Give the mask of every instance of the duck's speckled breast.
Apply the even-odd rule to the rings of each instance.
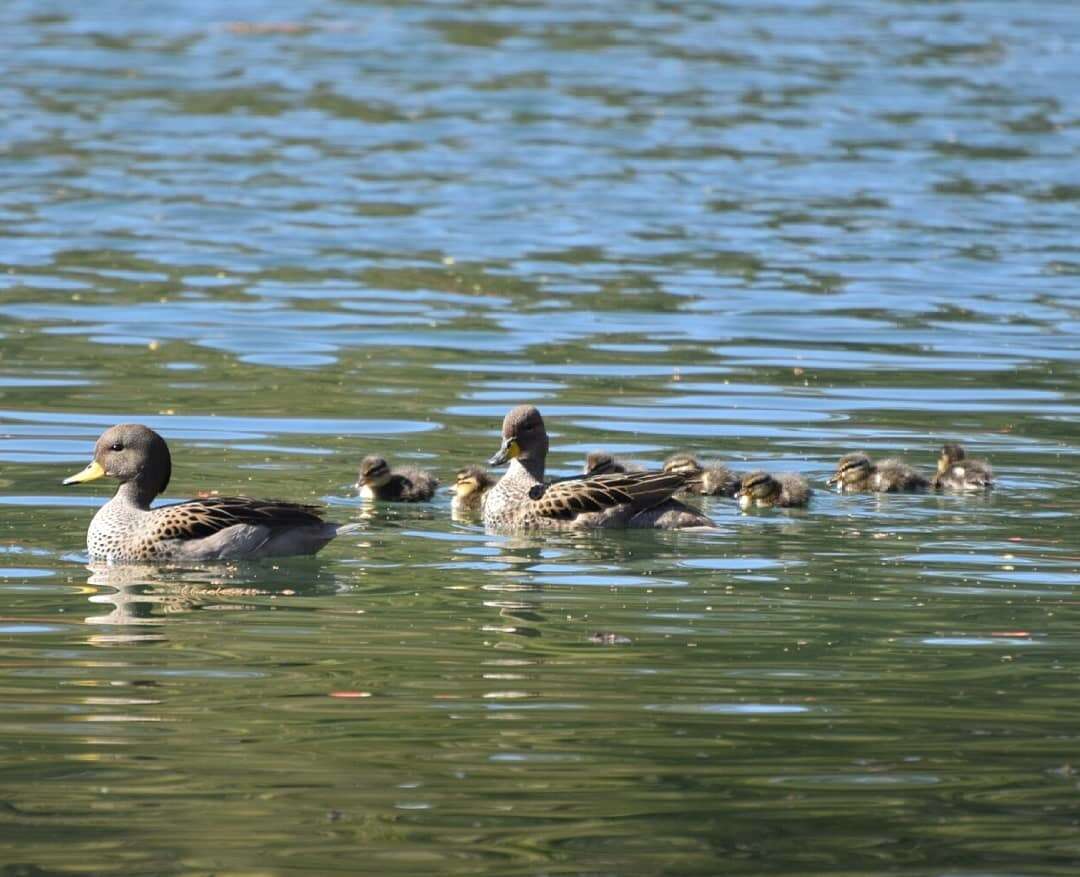
[[[531,522],[527,519],[530,503],[529,490],[540,482],[534,478],[515,460],[511,462],[508,470],[488,493],[483,505],[483,519],[486,527],[492,529],[511,529],[529,526]]]
[[[161,559],[169,554],[164,545],[153,539],[149,529],[152,512],[141,510],[115,497],[99,509],[92,520],[87,533],[87,550],[92,559],[112,561]]]

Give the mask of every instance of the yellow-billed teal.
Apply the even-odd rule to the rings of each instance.
[[[106,476],[120,481],[114,497],[97,511],[87,532],[87,549],[93,559],[115,562],[148,561],[231,560],[315,553],[337,535],[358,529],[357,525],[340,525],[322,520],[316,506],[272,500],[261,500],[242,497],[207,497],[151,509],[151,501],[165,490],[171,477],[171,456],[165,440],[150,428],[136,424],[120,424],[105,431],[97,441],[92,462],[80,472],[64,480],[65,485],[87,482]]]
[[[713,525],[708,518],[672,498],[672,494],[686,484],[686,476],[676,473],[651,472],[615,474],[545,483],[544,478],[549,441],[541,413],[530,404],[511,409],[503,421],[501,446],[488,465],[509,464],[509,468],[491,491],[484,504],[484,524],[490,530],[629,528],[670,529]]]

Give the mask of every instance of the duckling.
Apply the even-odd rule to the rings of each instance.
[[[119,424],[105,431],[97,440],[92,461],[82,471],[62,481],[64,485],[80,484],[108,476],[120,482],[115,495],[96,512],[87,531],[87,548],[90,558],[110,563],[252,559],[316,553],[336,536],[357,531],[358,524],[342,525],[322,520],[317,507],[306,504],[241,497],[212,496],[151,508],[151,502],[168,487],[172,470],[171,454],[165,440],[156,432],[141,424]]]
[[[763,471],[756,471],[743,476],[737,495],[740,509],[746,511],[754,507],[762,508],[777,507],[806,507],[812,495],[812,491],[807,482],[803,477],[793,473],[781,473],[775,477]]]
[[[606,452],[596,451],[589,453],[586,457],[582,475],[589,477],[605,474],[621,474],[644,471],[641,467],[627,462]]]
[[[357,485],[360,489],[360,496],[370,501],[374,499],[393,502],[418,502],[427,501],[431,499],[439,482],[435,477],[424,471],[414,468],[404,468],[393,472],[386,460],[379,456],[369,456],[364,458],[361,464]]]
[[[863,451],[844,455],[838,462],[835,474],[826,481],[827,485],[836,487],[839,492],[916,492],[926,490],[930,485],[929,480],[910,466],[895,458],[891,458],[875,463]]]
[[[482,513],[484,502],[488,492],[495,485],[495,480],[483,467],[471,465],[463,468],[456,473],[455,482],[451,489],[454,494],[451,505],[452,516],[455,520],[479,517]]]
[[[677,454],[668,458],[663,465],[663,472],[676,472],[686,474],[691,477],[684,492],[690,494],[734,497],[738,493],[742,476],[721,463],[713,462],[703,466],[696,458],[688,454]]]
[[[935,490],[961,490],[966,491],[985,490],[993,487],[993,475],[991,466],[985,461],[968,458],[964,447],[957,443],[947,443],[943,447],[937,463],[937,471],[932,480],[932,484]]]

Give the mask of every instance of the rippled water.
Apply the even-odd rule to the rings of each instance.
[[[1077,795],[1080,596],[1078,203],[1080,9],[1067,2],[426,2],[11,2],[0,7],[0,229],[0,663],[1,874],[194,874],[1075,874],[1080,865]],[[551,470],[568,475],[601,446],[650,465],[677,449],[806,475],[818,489],[808,512],[741,515],[730,501],[707,502],[715,533],[611,533],[505,539],[450,521],[447,497],[427,506],[364,508],[352,487],[359,458],[372,450],[451,474],[495,452],[502,413],[522,400],[540,405],[552,434]],[[96,434],[118,420],[140,420],[164,432],[174,451],[173,499],[208,489],[321,501],[364,528],[313,559],[165,570],[87,567],[83,531],[106,489],[61,490],[58,481],[86,463]],[[929,466],[946,438],[992,460],[1000,485],[991,496],[836,496],[823,487],[839,455],[860,448]]]

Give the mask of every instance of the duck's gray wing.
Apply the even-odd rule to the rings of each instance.
[[[276,529],[321,525],[325,523],[320,516],[318,506],[273,500],[260,500],[243,497],[207,497],[162,507],[155,510],[154,529],[159,531],[163,538],[186,540],[204,539],[235,525],[261,526]]]
[[[317,506],[272,500],[259,500],[242,497],[211,497],[163,507],[154,511],[153,529],[158,539],[170,546],[175,557],[192,560],[253,558],[315,553],[334,537],[354,530],[357,525],[340,525],[324,521]]]
[[[566,520],[583,513],[600,512],[619,506],[628,506],[635,510],[647,509],[666,500],[687,482],[686,476],[678,473],[646,472],[612,474],[583,479],[566,480],[534,486],[528,494],[535,510],[542,517]]]

